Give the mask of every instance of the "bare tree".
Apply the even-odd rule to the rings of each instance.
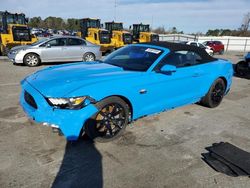
[[[249,26],[250,22],[250,13],[249,11],[246,15],[245,13],[243,20],[240,30],[245,32],[248,31]]]

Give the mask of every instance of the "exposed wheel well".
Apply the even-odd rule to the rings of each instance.
[[[114,95],[106,97],[107,98],[116,96],[117,97],[121,98],[129,107],[129,111],[131,114],[131,119],[133,119],[133,107],[130,101],[130,100],[123,96],[119,95]]]
[[[23,58],[23,62],[24,64],[24,60],[26,56],[30,54],[34,54],[37,55],[41,63],[41,60],[40,55],[34,52],[30,52],[26,54],[25,55]]]
[[[225,88],[227,88],[227,83],[228,85],[226,78],[224,77],[218,77],[220,78],[224,81],[225,85]]]
[[[96,58],[95,54],[91,52],[87,52],[83,54],[83,59],[85,55],[87,54],[91,54],[95,57],[93,58]]]

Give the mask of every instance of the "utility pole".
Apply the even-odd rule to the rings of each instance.
[[[151,23],[151,28],[153,31],[154,18],[152,14]]]

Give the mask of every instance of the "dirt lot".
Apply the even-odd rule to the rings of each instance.
[[[102,144],[84,140],[74,143],[67,143],[64,138],[52,132],[50,128],[29,122],[18,104],[18,99],[20,90],[19,81],[28,74],[45,66],[34,68],[22,66],[13,66],[8,60],[0,60],[0,89],[1,93],[0,106],[0,187],[27,187],[31,188],[38,187],[93,187],[145,187],[221,187],[250,187],[249,178],[245,177],[234,178],[216,172],[204,163],[201,159],[201,153],[205,152],[204,148],[216,142],[225,141],[232,143],[250,152],[250,80],[234,77],[232,89],[218,108],[210,109],[197,105],[191,105],[138,120],[131,125],[127,127],[126,134],[118,140],[111,143]],[[232,53],[220,56],[235,61],[240,58],[238,53]]]

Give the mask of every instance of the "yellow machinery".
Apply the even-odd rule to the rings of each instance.
[[[83,37],[81,38],[85,39],[90,42],[101,46],[101,51],[105,53],[105,52],[109,52],[113,51],[114,47],[114,45],[111,40],[110,34],[108,30],[101,28],[101,26],[100,19],[97,19],[85,18],[80,20],[80,33],[78,33],[78,36]]]
[[[112,43],[114,44],[115,48],[116,49],[132,43],[132,36],[130,32],[124,30],[123,27],[123,23],[112,21],[114,22],[106,22],[105,25],[105,29],[108,30],[111,36]]]
[[[24,14],[23,13],[19,14],[13,14],[6,11],[4,12],[0,11],[0,55],[6,55],[10,48],[14,47],[14,46],[31,44],[37,41],[37,39],[35,36],[31,35],[30,30],[27,25],[27,19],[26,19]]]
[[[133,24],[133,29],[132,34],[133,32],[133,38],[134,42],[155,42],[159,41],[159,35],[154,33],[150,32],[150,26],[148,24],[144,24],[140,23],[142,24]]]

